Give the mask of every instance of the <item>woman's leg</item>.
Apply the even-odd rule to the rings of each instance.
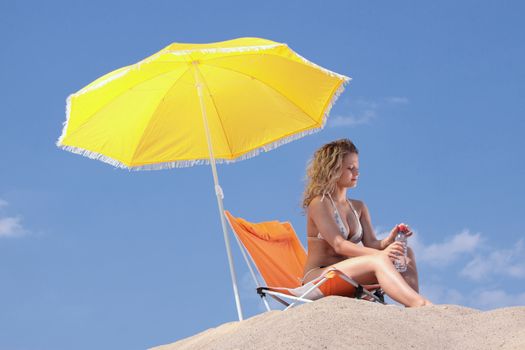
[[[403,273],[402,274],[403,277],[412,289],[419,293],[418,275],[417,270],[416,264],[415,255],[413,251],[410,247],[408,247],[407,254],[407,271]]]
[[[369,284],[378,281],[385,293],[393,299],[402,304],[409,307],[414,307],[428,305],[432,304],[429,301],[420,295],[413,289],[409,285],[395,268],[391,261],[387,256],[378,254],[379,255],[370,255],[357,257],[345,260],[333,265],[336,268],[360,284]]]

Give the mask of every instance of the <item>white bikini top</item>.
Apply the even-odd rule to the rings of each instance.
[[[339,228],[341,234],[347,241],[350,233],[345,225],[339,212],[330,194],[327,194],[333,206],[334,210],[333,215],[334,213],[334,218]],[[346,198],[356,218],[358,225],[357,229],[355,233],[349,240],[354,243],[358,243],[362,240],[363,232],[362,226],[360,222],[358,213],[353,206],[348,198]],[[317,238],[324,239],[320,233],[318,233]],[[321,202],[324,198],[324,195],[321,200]]]

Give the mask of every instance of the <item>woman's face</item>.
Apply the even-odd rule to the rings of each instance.
[[[359,175],[359,159],[357,153],[350,153],[345,155],[342,162],[342,172],[337,184],[342,187],[352,188],[357,186],[357,182]]]

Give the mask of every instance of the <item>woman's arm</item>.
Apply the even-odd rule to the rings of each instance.
[[[348,257],[352,257],[364,255],[376,254],[378,251],[372,247],[364,247],[353,243],[345,239],[341,235],[333,214],[333,210],[328,201],[321,201],[319,197],[315,197],[311,202],[307,210],[308,215],[313,221],[318,230],[326,241],[334,250],[337,254]]]

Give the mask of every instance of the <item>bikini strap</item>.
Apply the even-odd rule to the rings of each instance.
[[[336,209],[335,203],[332,198],[330,194],[328,192],[327,194],[331,202],[334,209],[337,210],[337,207]]]
[[[350,200],[351,199],[347,198],[347,202],[349,203],[350,207],[356,215],[357,217],[357,212]]]

